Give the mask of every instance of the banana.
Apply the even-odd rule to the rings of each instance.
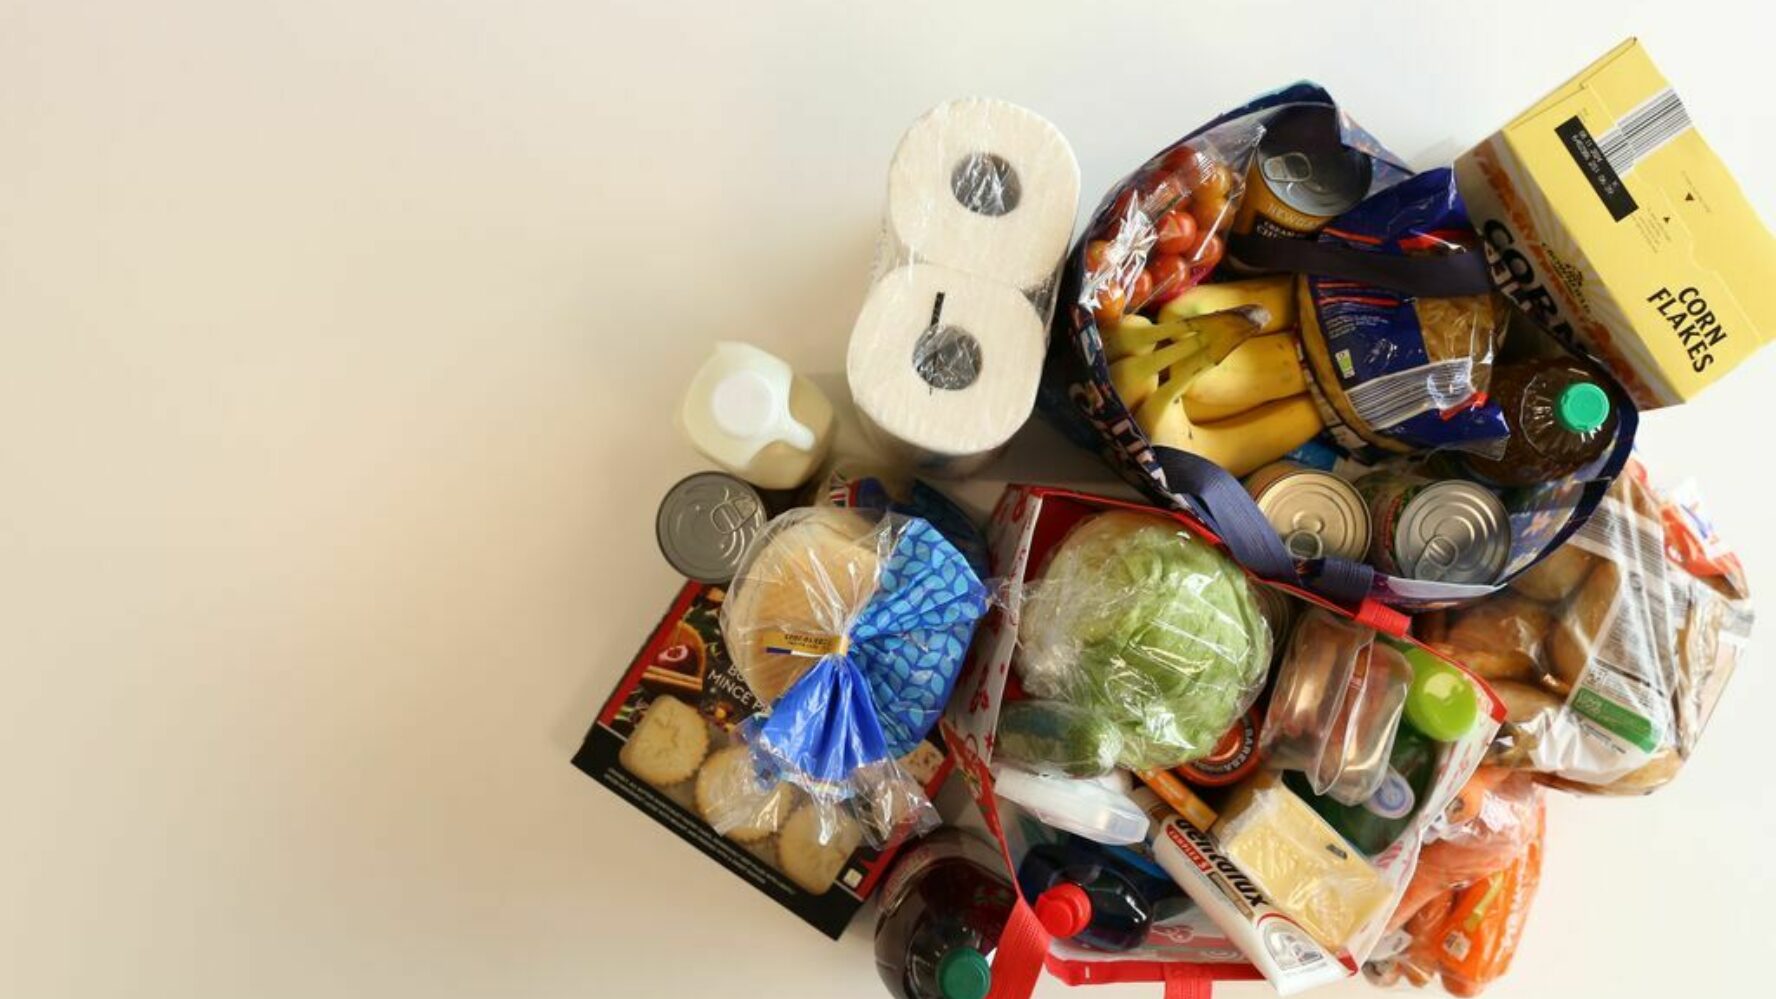
[[[1130,329],[1131,337],[1149,338],[1149,347],[1163,339],[1178,341],[1147,352],[1125,356],[1109,364],[1110,381],[1119,398],[1129,407],[1138,406],[1160,386],[1159,375],[1166,369],[1185,365],[1204,353],[1215,358],[1209,365],[1217,363],[1260,328],[1265,318],[1264,310],[1254,307],[1245,307],[1166,324]],[[1182,379],[1174,372],[1165,384],[1180,395],[1190,379]],[[1192,367],[1191,378],[1208,368]],[[1152,335],[1163,330],[1164,336]]]
[[[1226,359],[1197,378],[1184,394],[1184,405],[1193,423],[1212,422],[1253,408],[1266,402],[1308,392],[1306,377],[1299,355],[1299,337],[1289,331],[1252,337],[1230,353]]]
[[[1178,393],[1167,405],[1150,408],[1144,405],[1136,416],[1153,443],[1195,453],[1217,463],[1236,476],[1243,476],[1279,458],[1312,438],[1324,428],[1318,409],[1306,393],[1276,400],[1222,421],[1193,425]]]
[[[1158,421],[1168,408],[1177,407],[1191,384],[1222,361],[1243,342],[1249,334],[1229,335],[1222,331],[1199,337],[1203,344],[1195,353],[1169,368],[1167,381],[1157,386],[1133,411],[1138,424],[1145,426]]]
[[[1106,356],[1113,361],[1119,359],[1148,354],[1161,345],[1183,343],[1203,335],[1203,331],[1210,328],[1198,324],[1196,320],[1207,319],[1207,315],[1158,325],[1140,316],[1125,317],[1118,325],[1104,334],[1103,343]],[[1259,307],[1242,307],[1248,310],[1240,313],[1261,328],[1267,319],[1267,314]]]
[[[1298,325],[1293,275],[1286,274],[1214,284],[1197,285],[1162,306],[1157,315],[1163,324],[1242,306],[1255,305],[1262,307],[1269,315],[1260,332],[1265,335]]]
[[[1102,337],[1103,349],[1108,359],[1113,361],[1126,357],[1150,352],[1157,343],[1157,338],[1147,336],[1145,332],[1154,325],[1148,318],[1140,315],[1124,315],[1114,327],[1104,331]]]

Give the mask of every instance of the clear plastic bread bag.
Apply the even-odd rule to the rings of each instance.
[[[1263,754],[1273,768],[1303,772],[1315,792],[1352,806],[1368,801],[1387,774],[1389,755],[1413,677],[1412,668],[1399,650],[1376,640],[1373,630],[1316,609],[1305,615],[1297,625],[1279,670],[1262,731]]]
[[[877,846],[904,831],[920,831],[936,824],[936,813],[917,782],[896,761],[923,741],[947,702],[977,621],[987,607],[987,589],[954,546],[925,520],[898,514],[824,507],[794,509],[774,519],[751,543],[722,607],[722,633],[739,674],[766,709],[741,724],[738,737],[752,750],[758,792],[782,781],[801,789],[821,814],[822,843],[857,822],[865,838]],[[753,824],[759,807],[776,807],[758,795],[736,794],[709,816],[718,832]]]
[[[1120,734],[1116,763],[1133,770],[1168,768],[1206,755],[1259,695],[1271,660],[1272,637],[1254,585],[1239,566],[1209,543],[1162,515],[1115,509],[1082,519],[1051,551],[1039,579],[1027,583],[1019,617],[1018,669],[1025,689],[1037,697],[1068,703],[1114,725]]]
[[[1503,765],[1535,771],[1549,784],[1586,793],[1645,794],[1670,781],[1694,749],[1729,677],[1749,646],[1753,612],[1740,563],[1715,533],[1692,489],[1664,497],[1654,490],[1638,462],[1631,463],[1589,520],[1570,540],[1491,599],[1420,619],[1419,635],[1484,678],[1505,704],[1508,715],[1490,758]]]

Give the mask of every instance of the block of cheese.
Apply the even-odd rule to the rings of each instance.
[[[1334,951],[1340,950],[1371,920],[1381,914],[1393,891],[1379,872],[1304,801],[1283,785],[1278,771],[1266,771],[1239,786],[1212,831],[1224,854],[1238,866],[1274,906],[1291,916],[1321,944]]]

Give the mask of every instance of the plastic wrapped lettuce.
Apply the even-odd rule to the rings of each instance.
[[[1135,770],[1170,767],[1205,756],[1258,695],[1271,660],[1272,638],[1253,586],[1238,566],[1215,548],[1163,516],[1113,510],[1082,520],[1052,551],[1040,579],[1030,584],[1021,610],[1019,668],[1025,688],[1034,695],[1075,704],[1112,722],[1123,735],[1117,763]]]

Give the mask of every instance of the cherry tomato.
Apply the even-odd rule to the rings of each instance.
[[[1206,168],[1199,182],[1193,185],[1193,190],[1204,195],[1217,196],[1225,201],[1232,188],[1232,175],[1227,165],[1218,161],[1208,161]]]
[[[1123,290],[1115,284],[1109,284],[1098,291],[1093,312],[1094,319],[1100,327],[1114,326],[1123,317],[1127,299]]]
[[[1127,307],[1135,311],[1139,311],[1153,295],[1154,287],[1153,277],[1146,270],[1142,270],[1136,277],[1127,297]]]
[[[1211,269],[1221,261],[1225,251],[1225,245],[1221,237],[1210,232],[1197,248],[1193,252],[1190,257],[1193,267],[1206,267]]]
[[[1227,214],[1228,203],[1225,196],[1201,193],[1194,200],[1190,208],[1190,212],[1198,226],[1199,233],[1213,233],[1224,223],[1222,216]]]
[[[1185,178],[1173,173],[1167,173],[1142,184],[1142,207],[1150,216],[1156,216],[1186,203],[1189,196],[1189,189]]]
[[[1149,259],[1145,272],[1151,280],[1153,287],[1152,302],[1164,302],[1181,293],[1189,287],[1188,277],[1189,266],[1180,254],[1159,254]]]
[[[1186,146],[1173,151],[1162,162],[1182,180],[1186,188],[1194,193],[1202,187],[1205,178],[1211,174],[1216,163],[1209,155],[1192,147]]]
[[[1187,211],[1175,209],[1160,217],[1156,225],[1157,247],[1161,253],[1174,254],[1184,254],[1193,249],[1198,242],[1199,227],[1195,219]]]
[[[1108,218],[1113,226],[1128,218],[1131,207],[1135,205],[1139,196],[1134,188],[1123,190],[1114,201]]]
[[[1104,269],[1111,241],[1102,239],[1088,242],[1085,251],[1085,270],[1087,275],[1095,275],[1101,273]]]

